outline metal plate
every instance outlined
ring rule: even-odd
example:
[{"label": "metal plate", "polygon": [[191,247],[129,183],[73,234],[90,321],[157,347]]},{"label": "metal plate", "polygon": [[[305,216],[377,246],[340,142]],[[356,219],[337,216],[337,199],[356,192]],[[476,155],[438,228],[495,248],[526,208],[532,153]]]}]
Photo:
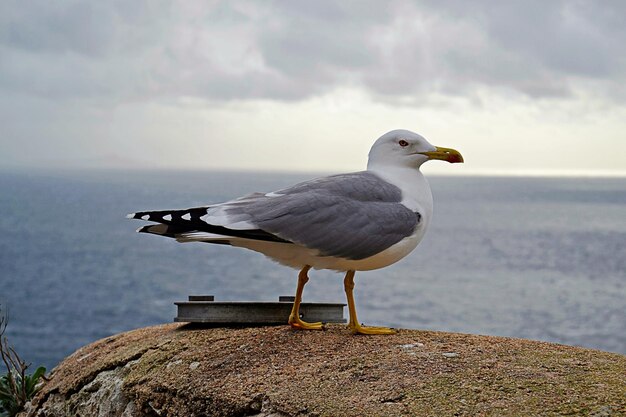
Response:
[{"label": "metal plate", "polygon": [[[233,324],[286,324],[290,315],[293,303],[292,297],[281,297],[279,302],[252,302],[240,301],[230,302],[210,301],[214,296],[194,296],[189,296],[189,301],[176,303],[178,310],[178,314],[174,321],[179,322]],[[308,322],[346,323],[343,314],[344,303],[302,303],[300,307],[301,318]]]}]

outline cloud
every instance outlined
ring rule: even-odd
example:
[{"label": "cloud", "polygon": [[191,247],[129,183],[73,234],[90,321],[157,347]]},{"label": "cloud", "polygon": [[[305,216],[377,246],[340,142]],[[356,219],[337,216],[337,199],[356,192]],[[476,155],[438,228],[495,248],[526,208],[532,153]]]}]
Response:
[{"label": "cloud", "polygon": [[626,81],[626,59],[622,51],[626,30],[619,17],[626,14],[625,2],[519,2],[397,1],[382,3],[376,1],[210,2],[122,2],[26,2],[4,1],[0,15],[0,91],[54,98],[80,98],[110,100],[138,100],[187,96],[211,100],[253,99],[302,100],[344,87],[360,88],[381,99],[409,97],[419,98],[434,93],[453,96],[471,95],[485,89],[501,94],[517,93],[530,97],[571,97],[580,89],[593,85],[595,92],[614,100],[626,98],[614,92]]}]

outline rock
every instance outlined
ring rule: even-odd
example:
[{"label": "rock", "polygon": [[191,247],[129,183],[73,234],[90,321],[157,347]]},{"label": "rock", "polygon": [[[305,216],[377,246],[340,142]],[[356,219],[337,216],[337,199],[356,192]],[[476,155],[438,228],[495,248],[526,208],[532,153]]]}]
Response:
[{"label": "rock", "polygon": [[53,370],[51,377],[33,401],[26,414],[30,417],[77,416],[145,417],[160,416],[237,416],[278,417],[304,416],[493,415],[580,415],[613,416],[626,414],[626,356],[587,349],[516,339],[411,330],[401,330],[393,336],[352,336],[344,326],[331,325],[327,331],[293,331],[287,326],[244,328],[201,328],[177,323],[135,330],[98,341],[77,351]]}]

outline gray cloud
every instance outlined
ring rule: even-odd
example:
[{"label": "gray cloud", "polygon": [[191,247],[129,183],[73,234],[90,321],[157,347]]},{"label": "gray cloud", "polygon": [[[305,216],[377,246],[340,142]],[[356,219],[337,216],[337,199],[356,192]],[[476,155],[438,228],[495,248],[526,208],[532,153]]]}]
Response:
[{"label": "gray cloud", "polygon": [[299,100],[343,86],[360,87],[381,98],[418,97],[434,92],[446,95],[469,95],[480,90],[515,92],[532,97],[568,97],[592,84],[595,93],[619,100],[625,99],[622,86],[626,78],[626,59],[622,51],[626,36],[626,2],[529,2],[395,1],[391,2],[359,1],[216,2],[209,6],[204,2],[57,2],[6,0],[0,7],[0,91],[52,98],[132,100],[187,96],[218,100],[257,98]]}]

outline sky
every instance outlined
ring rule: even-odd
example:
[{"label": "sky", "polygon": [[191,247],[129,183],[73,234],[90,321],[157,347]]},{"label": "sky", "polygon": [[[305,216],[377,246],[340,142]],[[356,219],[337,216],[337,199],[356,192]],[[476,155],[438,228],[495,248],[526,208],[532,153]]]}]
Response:
[{"label": "sky", "polygon": [[459,149],[467,163],[451,165],[438,161],[428,163],[423,170],[443,174],[538,174],[626,175],[626,2],[622,1],[375,1],[140,1],[5,0],[0,3],[0,168],[41,169],[94,168],[275,170],[344,172],[365,169],[368,150],[376,138],[394,128],[419,132],[435,145]]}]

